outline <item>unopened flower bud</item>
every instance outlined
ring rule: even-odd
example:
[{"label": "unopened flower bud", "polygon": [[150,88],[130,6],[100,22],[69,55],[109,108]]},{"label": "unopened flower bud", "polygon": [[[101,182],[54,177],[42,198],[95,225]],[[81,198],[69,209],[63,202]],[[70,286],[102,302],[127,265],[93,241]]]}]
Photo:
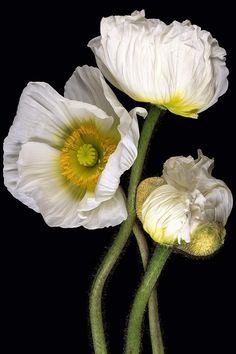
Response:
[{"label": "unopened flower bud", "polygon": [[144,230],[158,243],[176,247],[187,253],[196,256],[206,256],[212,254],[224,243],[225,231],[224,227],[232,208],[233,200],[231,192],[224,182],[211,176],[214,160],[207,158],[199,149],[198,154],[198,159],[194,160],[191,156],[185,157],[179,156],[170,158],[165,162],[162,177],[160,178],[155,177],[144,180],[140,185],[137,192],[137,200],[136,204],[137,214],[143,225]]},{"label": "unopened flower bud", "polygon": [[149,177],[151,178],[147,178],[140,183],[137,189],[136,202],[136,212],[138,217],[142,222],[142,210],[143,204],[144,202],[153,190],[162,185],[166,183],[165,182],[163,178],[159,177]]}]

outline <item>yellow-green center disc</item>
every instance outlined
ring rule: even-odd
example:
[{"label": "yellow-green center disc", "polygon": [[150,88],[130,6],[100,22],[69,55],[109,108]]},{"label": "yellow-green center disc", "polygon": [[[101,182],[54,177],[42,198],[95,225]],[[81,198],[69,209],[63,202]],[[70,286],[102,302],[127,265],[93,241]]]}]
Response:
[{"label": "yellow-green center disc", "polygon": [[98,153],[96,149],[94,148],[92,144],[83,144],[78,150],[77,155],[78,163],[79,161],[80,165],[87,167],[91,167],[95,166],[98,160]]}]

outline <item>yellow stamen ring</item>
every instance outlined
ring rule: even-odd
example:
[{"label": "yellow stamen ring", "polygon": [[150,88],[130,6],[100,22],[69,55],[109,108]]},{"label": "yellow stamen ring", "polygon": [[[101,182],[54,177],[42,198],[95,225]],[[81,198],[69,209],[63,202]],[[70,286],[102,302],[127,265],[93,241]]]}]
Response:
[{"label": "yellow stamen ring", "polygon": [[72,131],[70,135],[65,140],[64,145],[61,150],[60,160],[61,174],[65,180],[66,183],[70,182],[73,185],[81,188],[84,190],[94,191],[99,177],[105,167],[110,155],[114,152],[119,141],[117,131],[106,135],[96,126],[94,122],[87,122]]}]

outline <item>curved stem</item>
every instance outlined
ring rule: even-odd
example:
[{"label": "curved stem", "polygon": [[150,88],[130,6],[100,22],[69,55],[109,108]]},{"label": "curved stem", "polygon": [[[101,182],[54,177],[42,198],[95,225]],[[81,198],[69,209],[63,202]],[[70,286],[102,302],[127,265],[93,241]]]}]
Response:
[{"label": "curved stem", "polygon": [[111,270],[116,262],[124,247],[132,230],[133,224],[135,220],[136,213],[135,212],[135,204],[136,190],[141,177],[144,161],[153,130],[160,115],[161,110],[155,106],[151,106],[149,113],[145,120],[139,141],[138,154],[131,170],[130,181],[128,191],[127,208],[128,212],[128,216],[121,226],[119,232],[101,264],[98,270],[93,283],[90,295],[90,302],[89,304],[91,329],[95,354],[108,354],[102,318],[102,303],[101,303],[103,288],[106,280]]},{"label": "curved stem", "polygon": [[[154,286],[148,301],[148,308],[149,326],[152,351],[153,354],[164,354],[164,349],[158,312],[158,303],[156,287]],[[149,256],[149,252],[147,243],[144,235],[137,222],[133,225],[133,232],[136,238],[142,260],[144,270],[146,270]]]},{"label": "curved stem", "polygon": [[136,354],[140,353],[141,335],[141,331],[143,318],[145,311],[146,306],[148,302],[151,292],[155,285],[163,267],[167,259],[171,252],[171,248],[169,248],[162,246],[158,246],[155,250],[153,255],[148,265],[147,269],[140,286],[135,297],[134,302],[132,307],[128,324],[127,340],[125,354]]},{"label": "curved stem", "polygon": [[156,286],[155,285],[151,293],[148,303],[148,311],[149,319],[150,335],[151,339],[152,353],[155,354],[164,354],[164,348],[160,323],[158,308],[158,302]]},{"label": "curved stem", "polygon": [[149,251],[147,243],[144,235],[137,222],[135,222],[133,226],[133,232],[135,236],[138,246],[144,270],[146,270],[149,258]]}]

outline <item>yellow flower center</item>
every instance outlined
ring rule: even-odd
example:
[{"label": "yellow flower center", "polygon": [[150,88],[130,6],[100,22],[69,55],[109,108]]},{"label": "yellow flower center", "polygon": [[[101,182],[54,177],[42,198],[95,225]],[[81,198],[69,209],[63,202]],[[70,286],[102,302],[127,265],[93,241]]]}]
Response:
[{"label": "yellow flower center", "polygon": [[62,175],[65,187],[74,194],[82,196],[87,191],[94,192],[98,179],[106,165],[107,162],[110,156],[115,150],[120,138],[120,136],[117,129],[113,129],[109,132],[103,133],[93,120],[87,121],[70,131],[65,139],[63,147],[61,148],[60,161],[60,174]]},{"label": "yellow flower center", "polygon": [[94,148],[92,144],[84,144],[78,149],[77,156],[78,161],[80,164],[81,165],[87,167],[92,167],[97,163],[98,159],[98,153],[96,149],[97,148]]}]

